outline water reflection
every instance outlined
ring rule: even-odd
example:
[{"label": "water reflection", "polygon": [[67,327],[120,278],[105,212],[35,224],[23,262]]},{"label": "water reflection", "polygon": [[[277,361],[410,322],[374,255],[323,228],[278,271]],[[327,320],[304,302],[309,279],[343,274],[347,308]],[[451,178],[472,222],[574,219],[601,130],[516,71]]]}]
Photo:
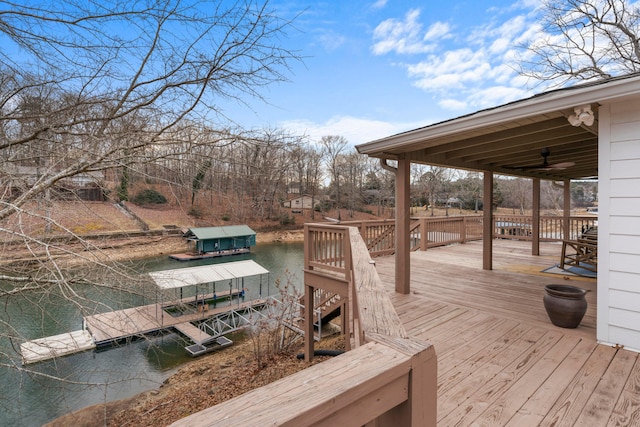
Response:
[{"label": "water reflection", "polygon": [[[33,426],[40,425],[70,411],[90,405],[129,397],[143,391],[158,387],[174,369],[190,359],[184,350],[185,340],[177,334],[165,334],[114,347],[106,351],[82,353],[29,366],[30,372],[20,371],[19,340],[10,341],[7,337],[0,339],[0,426]],[[285,282],[290,278],[295,287],[302,288],[303,243],[257,244],[252,253],[229,257],[184,263],[172,260],[165,256],[130,263],[130,267],[141,273],[145,272],[248,259],[252,259],[270,271],[269,278],[261,283],[257,277],[245,281],[248,299],[257,298],[261,291],[263,296],[277,293],[275,282]],[[14,335],[32,339],[82,329],[81,309],[54,292],[19,295],[1,303],[0,322],[12,325],[15,329]],[[145,297],[132,292],[132,284],[117,284],[118,290],[88,286],[80,290],[82,301],[98,301],[83,307],[88,313],[106,311],[108,306],[117,309],[153,302],[154,295]],[[64,383],[50,377],[63,377]],[[0,283],[0,287],[10,286]]]}]

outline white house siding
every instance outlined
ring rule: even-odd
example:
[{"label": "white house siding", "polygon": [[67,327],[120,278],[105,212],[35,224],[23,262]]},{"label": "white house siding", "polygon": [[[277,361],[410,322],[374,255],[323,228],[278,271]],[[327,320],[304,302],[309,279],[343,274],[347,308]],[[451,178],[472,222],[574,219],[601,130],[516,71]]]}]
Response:
[{"label": "white house siding", "polygon": [[598,341],[612,345],[618,344],[632,350],[640,351],[640,100],[633,100],[601,106],[599,117],[599,237],[598,300]]}]

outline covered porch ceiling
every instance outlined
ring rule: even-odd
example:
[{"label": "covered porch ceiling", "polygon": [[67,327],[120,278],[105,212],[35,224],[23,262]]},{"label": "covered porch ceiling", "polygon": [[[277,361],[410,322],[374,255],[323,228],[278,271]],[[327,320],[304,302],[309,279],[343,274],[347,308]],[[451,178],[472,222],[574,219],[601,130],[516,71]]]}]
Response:
[{"label": "covered porch ceiling", "polygon": [[[487,171],[502,174],[557,180],[575,179],[598,176],[598,156],[597,119],[592,126],[575,127],[569,124],[567,118],[574,110],[553,112],[460,132],[454,135],[449,135],[422,140],[418,138],[400,147],[394,147],[378,153],[371,153],[375,157],[394,159],[402,155],[414,162],[461,169]],[[554,165],[573,161],[575,165],[563,169],[533,168],[543,164],[544,160],[541,153],[544,148],[549,148],[548,165]]]},{"label": "covered porch ceiling", "polygon": [[[548,92],[529,98],[366,143],[356,147],[360,153],[383,159],[407,159],[413,162],[461,169],[492,172],[502,174],[552,180],[571,180],[598,177],[598,129],[599,109],[603,102],[622,99],[640,92],[640,75],[635,74]],[[568,119],[575,114],[575,107],[589,106],[594,115],[593,123],[573,126]],[[544,159],[541,153],[547,147],[549,152],[548,164],[575,163],[567,168],[536,168],[543,165]]]}]

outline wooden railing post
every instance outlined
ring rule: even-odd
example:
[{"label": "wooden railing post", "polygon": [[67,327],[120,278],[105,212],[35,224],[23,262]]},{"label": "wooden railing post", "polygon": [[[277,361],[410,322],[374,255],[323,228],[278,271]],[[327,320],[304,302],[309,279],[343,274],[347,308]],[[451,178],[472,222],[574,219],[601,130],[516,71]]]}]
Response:
[{"label": "wooden railing post", "polygon": [[375,427],[397,427],[401,426],[416,427],[436,426],[437,422],[437,356],[434,347],[423,342],[410,338],[401,338],[377,334],[367,334],[370,340],[385,345],[411,357],[410,368],[410,377],[408,395],[408,400],[377,418]]},{"label": "wooden railing post", "polygon": [[429,232],[426,218],[422,217],[420,219],[420,231],[421,235],[420,244],[420,250],[425,252],[428,248],[428,240]]},{"label": "wooden railing post", "polygon": [[304,289],[304,351],[305,361],[308,362],[312,360],[314,352],[314,300],[314,289],[312,286],[305,284]]},{"label": "wooden railing post", "polygon": [[460,241],[462,244],[466,243],[466,230],[467,224],[466,217],[462,217],[462,220],[459,222],[460,226],[461,229],[459,230],[460,236]]},{"label": "wooden railing post", "polygon": [[532,255],[536,256],[540,255],[540,186],[540,179],[536,177],[533,181],[532,190],[533,194],[532,201],[532,247]]}]

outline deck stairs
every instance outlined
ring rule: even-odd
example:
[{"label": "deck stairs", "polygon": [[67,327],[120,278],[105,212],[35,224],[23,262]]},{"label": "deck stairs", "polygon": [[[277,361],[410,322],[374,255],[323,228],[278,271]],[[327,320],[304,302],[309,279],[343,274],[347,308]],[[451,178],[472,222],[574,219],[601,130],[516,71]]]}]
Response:
[{"label": "deck stairs", "polygon": [[316,289],[314,297],[315,305],[315,309],[319,311],[322,323],[326,323],[341,314],[339,310],[345,302],[340,295],[321,289]]},{"label": "deck stairs", "polygon": [[[345,302],[340,295],[318,288],[314,294],[314,338],[316,341],[320,340],[322,332],[322,326],[341,314],[340,309]],[[300,330],[303,335],[303,331],[304,325],[304,300],[302,296],[297,305],[299,309],[299,314],[295,317],[291,323],[291,327]]]}]

